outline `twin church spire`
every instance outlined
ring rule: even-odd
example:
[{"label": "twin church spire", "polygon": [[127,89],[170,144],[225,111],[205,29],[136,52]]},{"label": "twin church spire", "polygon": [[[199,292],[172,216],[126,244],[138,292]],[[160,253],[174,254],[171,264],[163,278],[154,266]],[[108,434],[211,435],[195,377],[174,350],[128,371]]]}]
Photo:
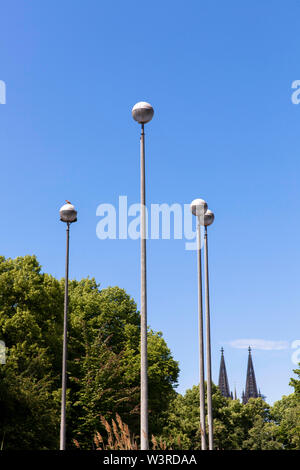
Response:
[{"label": "twin church spire", "polygon": [[249,345],[248,352],[249,352],[248,359],[247,374],[246,383],[245,394],[243,391],[243,403],[247,403],[250,398],[257,398],[261,395],[258,392],[256,381],[252,359],[250,346]]},{"label": "twin church spire", "polygon": [[227,374],[225,362],[224,357],[224,350],[222,346],[221,351],[221,359],[219,376],[219,380],[218,385],[222,395],[225,397],[230,398],[231,396]]},{"label": "twin church spire", "polygon": [[[248,357],[248,361],[245,392],[243,390],[242,397],[242,401],[245,405],[250,398],[257,398],[261,396],[260,391],[258,391],[255,375],[250,345],[248,349],[249,354]],[[219,381],[218,385],[222,395],[228,398],[233,398],[233,394],[230,390],[226,368],[224,356],[224,350],[225,349],[221,348],[221,358],[219,376]],[[237,398],[235,389],[234,399]]]}]

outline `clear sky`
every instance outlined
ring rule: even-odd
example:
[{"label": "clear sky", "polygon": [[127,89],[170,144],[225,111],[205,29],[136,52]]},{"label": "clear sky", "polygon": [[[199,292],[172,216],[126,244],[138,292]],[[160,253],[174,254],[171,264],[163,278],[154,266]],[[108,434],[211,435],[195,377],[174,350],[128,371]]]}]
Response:
[{"label": "clear sky", "polygon": [[[7,103],[0,106],[0,161],[1,166],[0,209],[1,213],[0,252],[7,257],[36,254],[45,271],[59,277],[64,275],[65,232],[57,214],[66,198],[76,205],[79,220],[71,229],[71,278],[94,276],[101,286],[119,285],[139,302],[139,240],[99,240],[96,236],[96,208],[101,203],[117,204],[119,195],[127,195],[129,204],[139,202],[139,129],[131,117],[131,108],[138,101],[149,101],[155,109],[155,117],[146,127],[147,149],[147,203],[189,203],[196,197],[205,198],[217,217],[209,232],[212,331],[213,379],[218,380],[220,348],[224,347],[230,385],[240,395],[245,384],[248,342],[254,345],[253,358],[258,384],[270,403],[293,390],[287,385],[294,369],[292,342],[300,338],[299,296],[300,234],[299,187],[300,105],[291,104],[292,82],[300,78],[299,61],[299,1],[255,0],[251,2],[229,1],[142,1],[9,0],[1,2],[0,55],[0,79],[7,84]],[[181,369],[178,391],[182,392],[198,382],[198,344],[196,254],[185,250],[185,240],[149,240],[148,245],[148,321],[153,330],[161,330]]]}]

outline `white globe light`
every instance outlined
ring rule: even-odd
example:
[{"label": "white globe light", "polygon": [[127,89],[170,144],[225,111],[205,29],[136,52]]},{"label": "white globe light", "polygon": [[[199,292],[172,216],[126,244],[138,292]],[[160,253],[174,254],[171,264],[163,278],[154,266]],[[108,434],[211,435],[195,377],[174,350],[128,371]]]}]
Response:
[{"label": "white globe light", "polygon": [[72,223],[77,221],[77,212],[75,209],[74,205],[68,203],[64,205],[63,205],[60,210],[59,212],[60,214],[60,220],[64,222]]},{"label": "white globe light", "polygon": [[132,111],[132,115],[133,119],[141,124],[149,123],[148,122],[152,119],[154,114],[154,110],[150,103],[144,102],[138,102],[133,106]]},{"label": "white globe light", "polygon": [[204,215],[204,218],[203,223],[201,220],[201,224],[205,226],[207,226],[211,225],[214,221],[214,213],[210,210],[208,209]]},{"label": "white globe light", "polygon": [[191,213],[192,211],[193,215],[203,217],[207,210],[207,203],[202,199],[194,199],[190,205]]}]

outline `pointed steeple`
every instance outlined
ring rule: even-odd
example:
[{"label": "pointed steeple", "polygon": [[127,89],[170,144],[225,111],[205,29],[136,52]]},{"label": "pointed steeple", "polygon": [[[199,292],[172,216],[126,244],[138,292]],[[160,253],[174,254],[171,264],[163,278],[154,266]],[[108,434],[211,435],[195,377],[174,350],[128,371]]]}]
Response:
[{"label": "pointed steeple", "polygon": [[251,349],[249,345],[248,352],[249,350],[248,363],[247,369],[246,386],[245,393],[243,397],[243,404],[247,403],[250,398],[258,398],[259,395],[258,392],[255,376],[254,370],[251,353]]},{"label": "pointed steeple", "polygon": [[219,380],[218,385],[222,395],[227,398],[231,397],[228,380],[227,374],[224,357],[224,350],[225,349],[221,348],[221,358],[219,376]]}]

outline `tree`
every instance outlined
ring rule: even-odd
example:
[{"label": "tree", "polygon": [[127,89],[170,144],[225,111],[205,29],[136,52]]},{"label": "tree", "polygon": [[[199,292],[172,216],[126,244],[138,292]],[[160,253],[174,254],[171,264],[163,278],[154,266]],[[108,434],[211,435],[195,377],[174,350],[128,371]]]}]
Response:
[{"label": "tree", "polygon": [[100,420],[100,416],[106,417],[107,419],[119,413],[128,420],[132,422],[132,414],[136,413],[139,396],[139,387],[131,386],[126,379],[124,367],[122,364],[122,353],[116,354],[109,345],[109,338],[105,339],[99,334],[91,344],[86,343],[86,347],[85,356],[78,360],[78,377],[71,376],[72,390],[71,400],[72,406],[68,417],[72,417],[73,424],[69,429],[68,433],[70,440],[76,438],[82,448],[90,449],[93,444],[92,439],[95,433],[102,431],[102,425]]},{"label": "tree", "polygon": [[5,449],[26,449],[55,448],[59,421],[57,396],[55,392],[59,382],[59,363],[57,353],[60,349],[59,332],[61,325],[61,305],[63,298],[58,281],[51,277],[40,272],[40,267],[35,257],[26,256],[13,260],[0,257],[0,339],[5,341],[7,349],[7,361],[0,369],[0,437]]},{"label": "tree", "polygon": [[[59,281],[43,272],[35,256],[24,256],[13,260],[0,257],[0,339],[5,341],[7,349],[7,363],[0,368],[0,443],[4,439],[4,449],[53,449],[58,448],[60,412],[64,279]],[[109,418],[117,412],[128,423],[135,434],[139,434],[139,421],[140,315],[133,299],[122,289],[115,287],[101,289],[94,279],[69,282],[68,373],[67,410],[67,427],[68,447],[73,446],[73,438],[79,436],[86,448],[92,446],[94,431],[101,426],[100,415]],[[160,332],[148,331],[149,354],[149,382],[150,432],[156,432],[160,426],[164,411],[174,393],[179,371],[178,364],[173,358]]]},{"label": "tree", "polygon": [[272,416],[274,421],[277,425],[278,429],[278,439],[282,444],[283,448],[287,450],[300,450],[300,401],[298,395],[294,393],[288,396],[283,396],[282,399],[274,403],[272,410]]},{"label": "tree", "polygon": [[[264,428],[265,438],[261,435],[260,445],[264,445],[271,431],[275,431],[275,427],[269,426],[270,418],[270,407],[261,398],[255,399],[250,399],[248,403],[244,405],[238,400],[232,400],[222,396],[217,386],[213,385],[212,392],[214,435],[214,448],[218,450],[228,450],[251,449],[254,445],[251,439],[254,435],[255,431],[249,432],[253,429],[258,429],[261,422],[266,423]],[[201,449],[200,431],[199,426],[200,422],[199,411],[199,387],[195,386],[191,389],[187,390],[184,396],[178,394],[174,400],[170,404],[166,421],[167,423],[163,430],[162,436],[164,440],[175,441],[178,435],[184,449]],[[275,443],[272,448],[279,448]]]},{"label": "tree", "polygon": [[[295,369],[294,372],[298,377],[298,379],[292,378],[291,377],[290,384],[293,388],[294,386],[294,392],[296,396],[300,398],[300,369]],[[300,364],[299,365],[300,367]]]},{"label": "tree", "polygon": [[[117,412],[135,435],[139,434],[140,353],[140,317],[135,303],[122,288],[112,287],[101,290],[94,280],[85,279],[79,282],[73,280],[70,287],[70,361],[69,370],[73,384],[71,392],[72,399],[76,405],[73,411],[72,421],[76,430],[76,438],[81,444],[80,435],[84,436],[85,445],[88,445],[88,435],[92,436],[97,429],[101,432],[100,413],[108,420]],[[173,387],[176,386],[179,370],[178,363],[173,359],[170,351],[162,337],[162,333],[148,330],[148,370],[149,392],[149,425],[150,433],[155,433],[160,430],[164,412],[167,408],[174,393]]]},{"label": "tree", "polygon": [[[201,449],[200,421],[199,408],[199,386],[193,386],[192,389],[187,390],[184,396],[177,394],[171,403],[167,414],[166,421],[163,431],[163,439],[170,442],[176,441],[179,436],[181,447],[185,449]],[[229,422],[226,413],[228,406],[228,400],[222,396],[218,388],[213,383],[212,390],[213,394],[212,399],[214,414],[214,429],[216,448],[226,448],[224,441],[225,435],[229,434],[228,430]]]},{"label": "tree", "polygon": [[248,437],[243,443],[243,448],[249,450],[282,450],[283,446],[278,440],[278,427],[273,423],[264,421],[263,417],[257,416],[252,427],[250,428],[248,433]]}]

